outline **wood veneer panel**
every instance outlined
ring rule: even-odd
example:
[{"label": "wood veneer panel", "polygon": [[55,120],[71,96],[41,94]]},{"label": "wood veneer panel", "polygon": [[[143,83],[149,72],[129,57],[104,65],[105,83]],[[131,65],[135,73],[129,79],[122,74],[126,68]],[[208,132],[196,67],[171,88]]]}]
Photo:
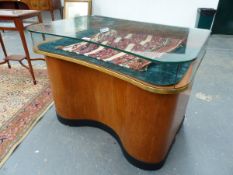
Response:
[{"label": "wood veneer panel", "polygon": [[55,58],[47,57],[47,61],[49,76],[51,83],[57,113],[64,118],[72,120],[79,119],[84,119],[98,121],[105,124],[114,130],[120,138],[125,149],[131,156],[138,160],[149,163],[157,163],[161,161],[165,158],[184,116],[189,97],[190,88],[182,92],[175,94],[158,94],[147,91],[137,87],[125,81],[99,71],[77,64]]}]

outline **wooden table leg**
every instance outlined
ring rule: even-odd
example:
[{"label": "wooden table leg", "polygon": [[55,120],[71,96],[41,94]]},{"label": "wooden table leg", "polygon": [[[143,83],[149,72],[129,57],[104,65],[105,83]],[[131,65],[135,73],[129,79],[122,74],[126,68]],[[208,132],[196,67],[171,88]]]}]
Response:
[{"label": "wooden table leg", "polygon": [[42,17],[40,12],[37,17],[38,17],[38,21],[39,23],[43,23]]},{"label": "wooden table leg", "polygon": [[7,60],[8,68],[12,68],[11,67],[9,60]]},{"label": "wooden table leg", "polygon": [[16,27],[19,32],[20,36],[23,46],[26,56],[27,61],[28,63],[29,71],[31,75],[33,80],[33,84],[36,85],[36,81],[33,69],[30,58],[30,56],[27,45],[25,36],[24,31],[23,21],[20,19],[18,18],[14,20],[15,25]]},{"label": "wooden table leg", "polygon": [[[4,54],[5,58],[7,57],[7,53],[5,47],[2,37],[1,32],[0,35],[0,43]],[[4,60],[4,61],[0,63],[0,64],[4,64],[7,63],[8,64],[8,68],[12,68],[11,67],[9,60]]]},{"label": "wooden table leg", "polygon": [[5,57],[7,57],[7,53],[5,47],[2,37],[1,32],[0,35],[0,41],[3,52]]},{"label": "wooden table leg", "polygon": [[62,7],[58,10],[60,11],[61,19],[63,19],[63,8]]},{"label": "wooden table leg", "polygon": [[50,10],[50,12],[52,20],[53,22],[55,20],[54,11],[55,10]]},{"label": "wooden table leg", "polygon": [[[43,23],[42,17],[40,12],[37,17],[38,17],[38,21],[39,23]],[[42,34],[43,41],[45,41],[45,36],[46,35]],[[31,35],[32,35],[32,34],[31,33]],[[32,36],[32,38],[33,38],[33,37]]]}]

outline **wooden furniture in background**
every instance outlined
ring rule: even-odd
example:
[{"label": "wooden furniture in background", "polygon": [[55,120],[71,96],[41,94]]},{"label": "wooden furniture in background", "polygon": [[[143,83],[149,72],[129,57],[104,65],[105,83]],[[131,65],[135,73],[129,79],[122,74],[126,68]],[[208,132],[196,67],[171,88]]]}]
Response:
[{"label": "wooden furniture in background", "polygon": [[[36,84],[36,80],[34,75],[33,68],[31,62],[31,61],[36,60],[45,60],[41,58],[31,59],[30,56],[27,44],[26,39],[24,32],[25,27],[32,24],[33,23],[24,23],[24,20],[29,18],[36,17],[38,18],[38,23],[42,23],[42,20],[40,11],[34,10],[0,10],[0,22],[3,21],[0,24],[0,30],[10,30],[17,31],[19,32],[22,43],[25,53],[28,66],[23,66],[27,68],[28,68],[31,75],[33,79],[33,83]],[[5,55],[6,57],[5,62],[6,60],[9,66],[9,64],[8,60],[13,60],[22,62],[23,58],[25,58],[15,56],[13,57],[7,57],[7,55]]]},{"label": "wooden furniture in background", "polygon": [[0,62],[0,66],[2,64],[7,64],[9,69],[10,67],[11,69],[10,61],[18,61],[23,67],[28,68],[23,62],[24,58],[25,59],[27,58],[23,55],[8,55],[6,51],[5,45],[3,41],[1,33],[0,34],[0,42],[3,53],[5,57],[4,56],[3,61]]},{"label": "wooden furniture in background", "polygon": [[64,5],[64,18],[71,18],[77,16],[84,16],[91,15],[92,13],[92,0],[65,0]]},{"label": "wooden furniture in background", "polygon": [[0,42],[3,53],[5,57],[4,59],[3,57],[3,61],[0,62],[0,64],[4,64],[7,63],[9,68],[11,68],[11,66],[9,61],[10,60],[5,58],[8,57],[5,47],[2,37],[1,32],[0,34]]},{"label": "wooden furniture in background", "polygon": [[61,17],[63,16],[62,9],[61,1],[59,0],[0,0],[0,9],[23,9],[38,10],[49,11],[51,15],[52,20],[56,19],[55,18],[54,14],[54,10],[58,9],[60,11]]}]

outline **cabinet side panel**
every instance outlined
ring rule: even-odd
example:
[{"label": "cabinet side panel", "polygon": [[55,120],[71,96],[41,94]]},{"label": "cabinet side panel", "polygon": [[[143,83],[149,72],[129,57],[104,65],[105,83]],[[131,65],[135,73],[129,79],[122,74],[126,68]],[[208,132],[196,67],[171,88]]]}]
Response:
[{"label": "cabinet side panel", "polygon": [[160,94],[152,93],[137,87],[127,82],[96,70],[77,64],[53,58],[47,57],[47,61],[49,76],[51,83],[57,113],[66,119],[74,120],[81,119],[97,121],[106,125],[113,129],[119,137],[125,150],[133,157],[138,160],[149,163],[157,163],[164,160],[172,143],[178,128],[182,122],[188,100],[188,96],[184,96],[185,92],[178,94]]}]

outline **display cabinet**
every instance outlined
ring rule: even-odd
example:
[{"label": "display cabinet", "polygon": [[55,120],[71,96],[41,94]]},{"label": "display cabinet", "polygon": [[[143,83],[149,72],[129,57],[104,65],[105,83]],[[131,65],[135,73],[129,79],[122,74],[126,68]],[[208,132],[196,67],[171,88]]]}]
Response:
[{"label": "display cabinet", "polygon": [[197,70],[205,53],[205,46],[210,33],[208,30],[185,28],[117,19],[97,16],[85,16],[67,20],[57,21],[50,24],[40,24],[31,26],[27,29],[31,32],[35,52],[46,56],[49,76],[51,83],[58,119],[64,124],[79,126],[93,126],[101,128],[107,131],[115,137],[119,143],[127,160],[139,168],[148,169],[158,169],[163,165],[177,133],[183,122],[194,78]]}]

